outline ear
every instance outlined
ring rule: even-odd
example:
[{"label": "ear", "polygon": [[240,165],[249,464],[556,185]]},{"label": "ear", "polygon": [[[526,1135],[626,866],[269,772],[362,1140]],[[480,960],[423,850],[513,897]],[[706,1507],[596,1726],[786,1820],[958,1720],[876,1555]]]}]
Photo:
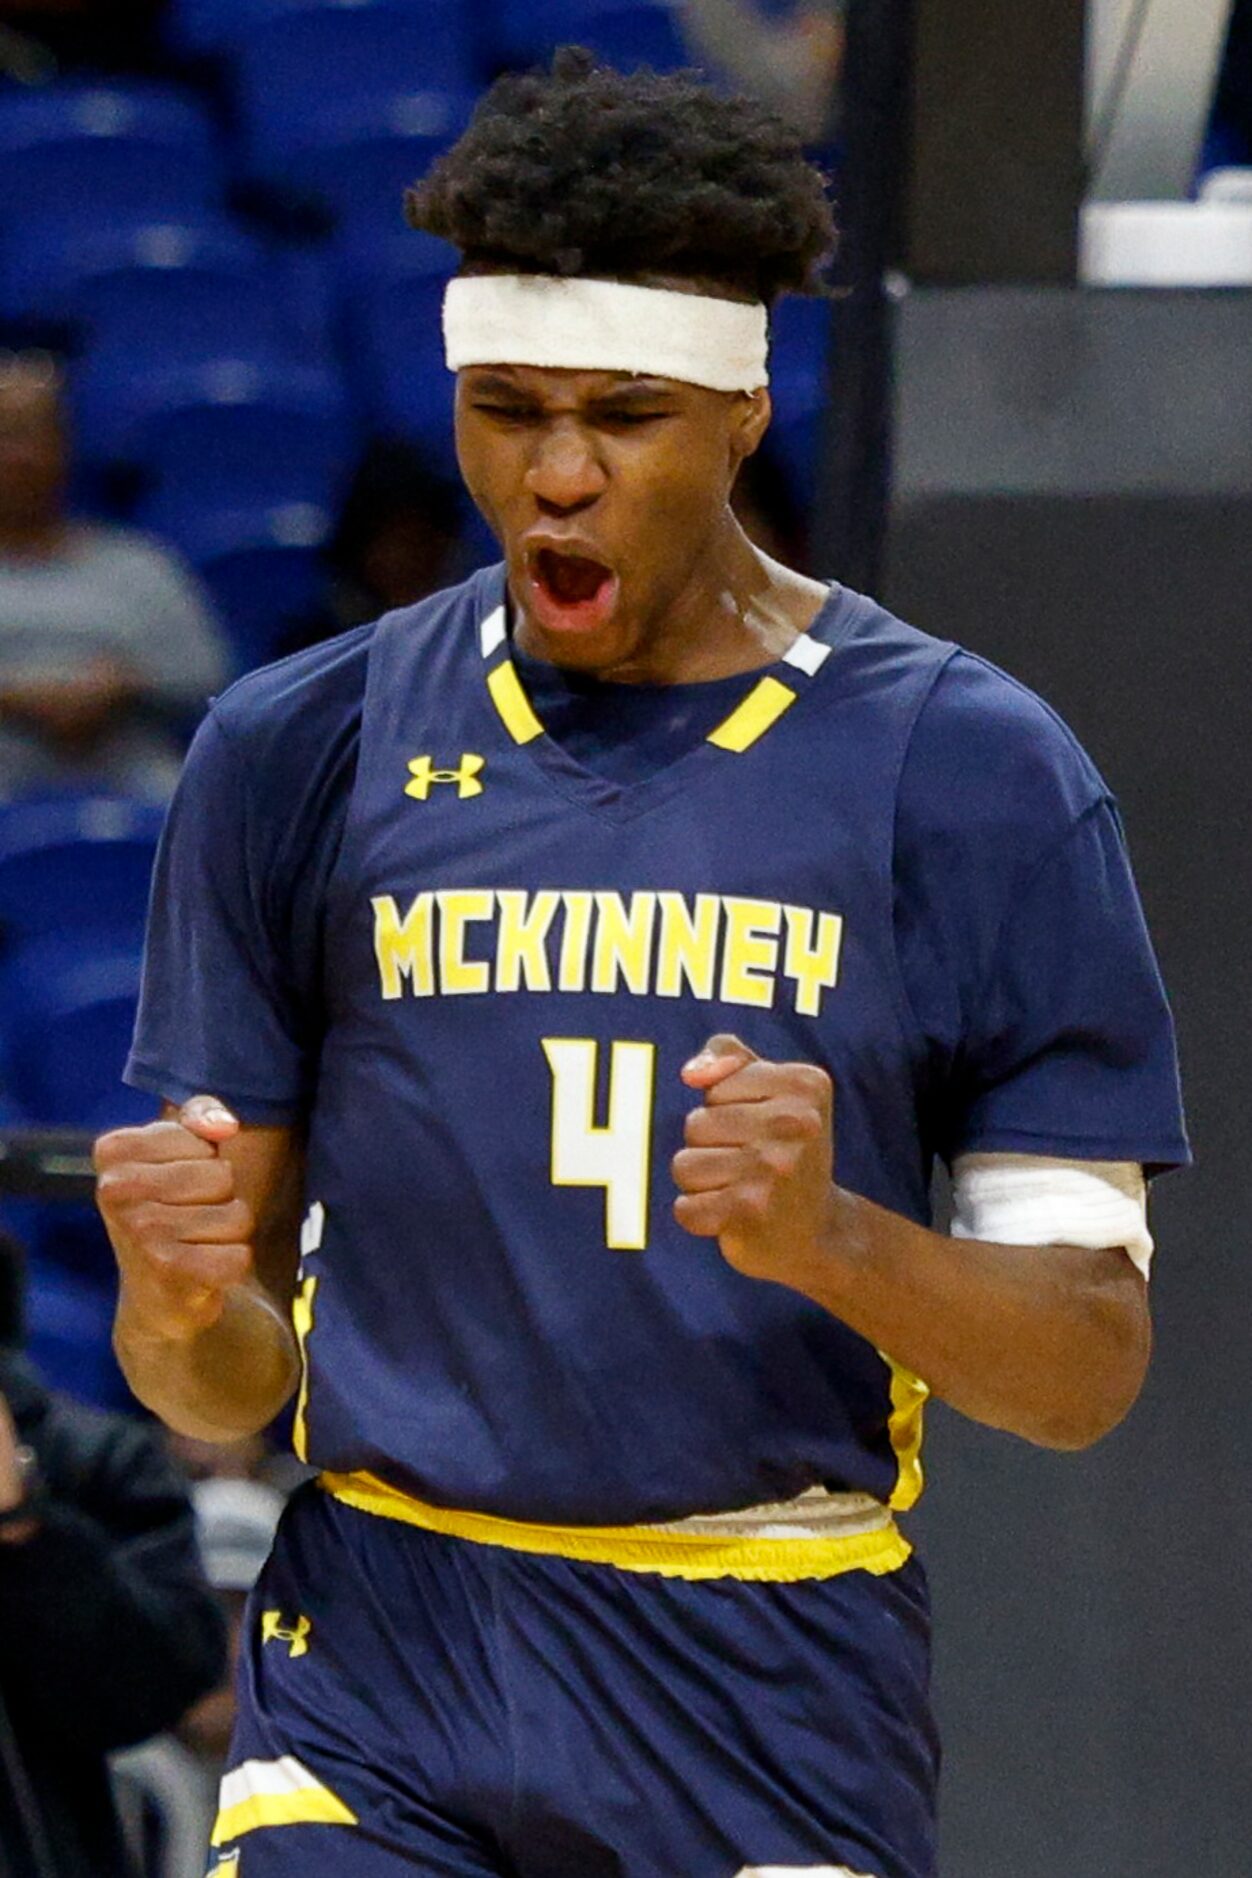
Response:
[{"label": "ear", "polygon": [[758,449],[772,419],[772,403],[768,389],[763,387],[753,392],[738,394],[732,420],[730,438],[733,471],[737,471],[741,463]]}]

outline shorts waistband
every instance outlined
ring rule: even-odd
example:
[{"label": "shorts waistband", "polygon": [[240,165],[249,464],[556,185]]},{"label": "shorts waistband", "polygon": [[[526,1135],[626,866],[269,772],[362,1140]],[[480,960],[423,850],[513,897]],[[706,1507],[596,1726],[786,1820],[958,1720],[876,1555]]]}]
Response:
[{"label": "shorts waistband", "polygon": [[886,1507],[864,1494],[831,1494],[815,1488],[793,1501],[721,1515],[705,1515],[666,1524],[612,1527],[562,1526],[517,1521],[480,1513],[433,1506],[367,1473],[322,1473],[318,1484],[338,1501],[360,1511],[469,1542],[689,1580],[720,1578],[781,1582],[826,1578],[857,1569],[884,1576],[902,1566],[913,1551]]}]

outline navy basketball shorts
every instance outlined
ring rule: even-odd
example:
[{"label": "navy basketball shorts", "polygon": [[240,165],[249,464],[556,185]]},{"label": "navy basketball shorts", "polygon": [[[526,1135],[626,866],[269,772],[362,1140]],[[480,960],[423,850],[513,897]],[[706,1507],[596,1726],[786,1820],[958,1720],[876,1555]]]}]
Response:
[{"label": "navy basketball shorts", "polygon": [[849,1569],[792,1583],[678,1577],[468,1540],[360,1510],[311,1483],[295,1494],[250,1604],[239,1672],[239,1713],[210,1860],[215,1878],[502,1878],[933,1878],[937,1747],[928,1704],[928,1617],[924,1573],[915,1556],[889,1570]]}]

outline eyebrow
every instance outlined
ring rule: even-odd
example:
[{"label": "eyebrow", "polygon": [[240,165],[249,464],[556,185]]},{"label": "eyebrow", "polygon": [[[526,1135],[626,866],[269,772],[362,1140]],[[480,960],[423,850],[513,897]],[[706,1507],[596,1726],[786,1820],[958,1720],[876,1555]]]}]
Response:
[{"label": "eyebrow", "polygon": [[[592,406],[625,403],[649,403],[674,396],[673,387],[663,381],[633,378],[624,378],[620,383],[593,394],[587,401]],[[474,395],[500,396],[537,403],[541,401],[540,395],[503,372],[489,371],[475,371],[470,381],[470,387]]]}]

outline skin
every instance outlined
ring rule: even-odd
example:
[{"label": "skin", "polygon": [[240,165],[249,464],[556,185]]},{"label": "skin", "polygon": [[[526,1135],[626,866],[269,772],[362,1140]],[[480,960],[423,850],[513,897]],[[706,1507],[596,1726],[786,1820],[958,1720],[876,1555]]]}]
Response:
[{"label": "skin", "polygon": [[[835,1181],[835,1089],[814,1064],[762,1062],[740,1039],[716,1035],[682,1073],[694,1100],[673,1170],[676,1220],[748,1277],[789,1286],[845,1321],[968,1416],[1052,1448],[1083,1448],[1114,1427],[1141,1388],[1151,1344],[1145,1282],[1123,1251],[999,1246],[938,1235],[840,1188]],[[769,419],[768,394],[726,394],[619,374],[492,366],[464,370],[457,385],[457,447],[466,484],[503,543],[517,640],[532,655],[621,682],[677,683],[726,676],[772,663],[819,611],[827,591],[754,550],[728,506],[739,464],[758,446]],[[209,1440],[234,1440],[265,1425],[293,1392],[299,1367],[289,1316],[294,1287],[299,1141],[291,1130],[244,1128],[219,1102],[203,1095],[149,1127],[115,1132],[98,1143],[99,1200],[122,1270],[116,1349],[135,1394],[180,1431]],[[620,576],[620,598],[609,618],[590,632],[549,632],[533,613],[528,556],[535,544],[573,540]]]},{"label": "skin", "polygon": [[[18,358],[0,367],[0,558],[37,564],[62,552],[73,530],[64,506],[68,456],[59,380],[54,370],[41,360]],[[0,716],[36,732],[44,742],[68,756],[84,756],[140,696],[139,680],[123,661],[108,656],[96,658],[71,673],[6,673],[0,681]]]},{"label": "skin", "polygon": [[[19,1441],[5,1397],[0,1393],[0,1513],[6,1513],[19,1506],[23,1498],[23,1484],[18,1462]],[[15,1545],[23,1543],[39,1530],[38,1520],[20,1520],[8,1526],[0,1526],[0,1544]]]}]

